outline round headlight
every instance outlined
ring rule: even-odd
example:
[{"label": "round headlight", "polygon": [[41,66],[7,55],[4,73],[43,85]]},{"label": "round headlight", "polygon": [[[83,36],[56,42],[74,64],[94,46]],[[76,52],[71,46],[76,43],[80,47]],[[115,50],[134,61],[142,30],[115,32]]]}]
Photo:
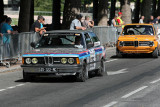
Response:
[{"label": "round headlight", "polygon": [[121,40],[119,43],[119,46],[123,46],[124,44],[123,40],[122,42]]},{"label": "round headlight", "polygon": [[37,64],[38,63],[38,59],[37,58],[33,58],[32,61],[33,64]]},{"label": "round headlight", "polygon": [[67,63],[67,59],[66,58],[62,58],[61,61],[62,64],[66,64]]},{"label": "round headlight", "polygon": [[26,58],[25,61],[27,64],[31,64],[31,58]]},{"label": "round headlight", "polygon": [[149,45],[150,47],[154,46],[154,42],[153,41],[149,41]]},{"label": "round headlight", "polygon": [[74,59],[73,58],[69,58],[68,61],[69,64],[73,64],[74,63]]}]

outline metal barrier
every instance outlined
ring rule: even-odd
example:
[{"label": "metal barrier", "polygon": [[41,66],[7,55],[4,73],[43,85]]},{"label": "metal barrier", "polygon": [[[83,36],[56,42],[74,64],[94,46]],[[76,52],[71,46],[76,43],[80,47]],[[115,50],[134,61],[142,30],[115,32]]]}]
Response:
[{"label": "metal barrier", "polygon": [[118,28],[118,29],[115,27],[108,26],[104,27],[96,26],[98,27],[93,27],[92,30],[99,38],[103,46],[104,45],[114,47],[119,36],[118,35],[118,31],[121,32],[120,29],[122,28]]}]

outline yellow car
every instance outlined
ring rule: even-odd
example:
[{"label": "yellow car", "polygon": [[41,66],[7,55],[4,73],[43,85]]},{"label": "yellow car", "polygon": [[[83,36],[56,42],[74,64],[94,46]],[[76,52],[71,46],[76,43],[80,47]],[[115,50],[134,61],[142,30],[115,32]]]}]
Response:
[{"label": "yellow car", "polygon": [[116,46],[116,53],[118,57],[122,57],[124,55],[132,53],[136,54],[145,53],[151,54],[154,58],[158,58],[159,52],[159,47],[160,47],[158,35],[157,36],[156,31],[152,24],[128,24],[127,26],[126,24],[119,38],[118,39]]}]

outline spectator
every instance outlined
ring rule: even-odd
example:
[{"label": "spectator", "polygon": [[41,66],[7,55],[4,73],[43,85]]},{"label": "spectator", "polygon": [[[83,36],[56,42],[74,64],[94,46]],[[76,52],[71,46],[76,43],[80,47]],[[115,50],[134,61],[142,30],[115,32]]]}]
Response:
[{"label": "spectator", "polygon": [[93,21],[89,21],[89,16],[85,16],[85,19],[82,24],[83,24],[83,27],[88,28],[92,28],[94,25],[94,21],[92,20]]},{"label": "spectator", "polygon": [[150,19],[148,23],[151,24],[152,24],[153,20],[154,20],[154,16],[150,16]]},{"label": "spectator", "polygon": [[41,25],[40,29],[41,28],[47,28],[43,26],[45,22],[45,18],[44,17],[42,23],[40,23]]},{"label": "spectator", "polygon": [[144,18],[146,17],[142,16],[141,17],[139,21],[139,23],[144,23]]},{"label": "spectator", "polygon": [[152,23],[154,24],[158,24],[160,17],[159,15],[158,17],[153,20]]},{"label": "spectator", "polygon": [[75,17],[77,18],[73,20],[70,26],[70,30],[77,30],[75,29],[80,30],[86,30],[86,28],[84,27],[82,27],[81,21],[83,16],[80,14]]},{"label": "spectator", "polygon": [[44,19],[44,17],[42,16],[38,16],[38,19],[32,24],[31,29],[30,31],[33,32],[39,32],[41,36],[43,33],[44,32],[46,32],[45,27],[42,27],[41,29],[41,23],[43,23]]},{"label": "spectator", "polygon": [[119,12],[118,14],[117,21],[118,25],[122,26],[122,29],[124,27],[124,23],[126,23],[121,19],[122,17],[122,12]]},{"label": "spectator", "polygon": [[1,33],[1,29],[4,23],[6,23],[6,19],[9,17],[6,15],[4,15],[2,19],[2,23],[0,25],[0,31]]},{"label": "spectator", "polygon": [[117,25],[117,16],[115,15],[111,22],[111,26],[115,27],[119,27],[121,25]]}]

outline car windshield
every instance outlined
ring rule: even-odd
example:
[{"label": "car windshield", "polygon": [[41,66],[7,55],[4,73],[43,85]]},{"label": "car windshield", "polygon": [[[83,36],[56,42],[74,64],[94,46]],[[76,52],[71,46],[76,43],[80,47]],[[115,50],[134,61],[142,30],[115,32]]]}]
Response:
[{"label": "car windshield", "polygon": [[123,31],[122,34],[125,35],[154,35],[153,27],[149,25],[129,25],[125,26]]},{"label": "car windshield", "polygon": [[44,35],[41,39],[36,45],[36,48],[83,48],[84,43],[82,38],[81,34],[74,34],[76,33],[72,34],[74,33],[64,34],[55,34],[51,33],[53,34],[44,34]]}]

